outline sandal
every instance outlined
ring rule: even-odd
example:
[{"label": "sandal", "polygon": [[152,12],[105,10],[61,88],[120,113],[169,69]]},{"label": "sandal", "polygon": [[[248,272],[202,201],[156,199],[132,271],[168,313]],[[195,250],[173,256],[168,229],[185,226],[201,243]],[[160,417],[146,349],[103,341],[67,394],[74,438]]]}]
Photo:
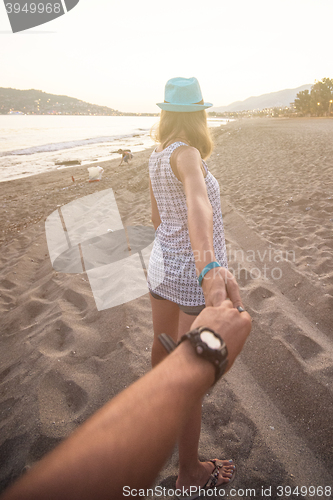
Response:
[{"label": "sandal", "polygon": [[232,476],[227,483],[222,483],[216,487],[218,481],[220,470],[225,464],[218,464],[218,459],[208,460],[215,466],[204,486],[197,488],[197,492],[194,495],[181,497],[176,496],[180,500],[195,500],[202,496],[205,491],[215,488],[224,489],[230,485],[234,480],[236,476],[237,465],[233,471]]},{"label": "sandal", "polygon": [[[220,469],[223,467],[223,464],[217,464],[217,460],[218,459],[210,460],[210,461],[214,466],[214,468],[208,480],[205,484],[201,489],[203,490],[207,490],[211,489],[215,487],[218,481]],[[236,474],[237,467],[236,465],[233,471],[232,476],[227,483],[222,483],[222,484],[218,486],[225,487],[227,486],[234,481]]]}]

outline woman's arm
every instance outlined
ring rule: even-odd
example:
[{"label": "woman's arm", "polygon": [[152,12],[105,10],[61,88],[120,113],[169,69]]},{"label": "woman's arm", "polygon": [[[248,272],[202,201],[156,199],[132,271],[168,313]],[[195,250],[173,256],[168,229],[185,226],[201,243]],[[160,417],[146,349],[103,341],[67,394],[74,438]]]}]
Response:
[{"label": "woman's arm", "polygon": [[[195,259],[197,274],[198,276],[206,265],[215,260],[213,241],[213,211],[208,196],[205,182],[201,167],[202,163],[201,157],[199,152],[196,148],[190,147],[181,147],[174,160],[175,173],[179,178],[183,184],[186,197],[188,212],[188,225],[191,244]],[[239,292],[239,288],[233,275],[226,268],[214,268],[207,273],[204,278],[202,283],[202,287],[205,298],[206,305],[218,306],[228,297],[231,299],[235,307],[242,305]]]},{"label": "woman's arm", "polygon": [[161,221],[158,209],[156,200],[154,196],[152,187],[151,182],[151,180],[149,180],[150,194],[151,201],[152,217],[151,221],[152,220],[155,231],[156,231],[157,227],[160,225]]},{"label": "woman's arm", "polygon": [[188,222],[190,239],[195,258],[197,274],[199,274],[207,264],[215,260],[213,241],[213,211],[208,196],[205,182],[201,167],[201,159],[199,151],[192,147],[179,148],[179,152],[175,160],[176,171],[183,185],[186,197],[188,212]]}]

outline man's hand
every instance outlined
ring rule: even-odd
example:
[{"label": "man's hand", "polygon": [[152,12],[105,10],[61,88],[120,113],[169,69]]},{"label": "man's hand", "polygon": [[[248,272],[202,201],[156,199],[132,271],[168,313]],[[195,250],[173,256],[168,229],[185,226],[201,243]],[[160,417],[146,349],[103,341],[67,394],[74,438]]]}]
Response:
[{"label": "man's hand", "polygon": [[203,326],[213,329],[216,333],[220,334],[227,346],[228,350],[228,363],[226,372],[230,369],[233,363],[240,352],[251,330],[251,319],[249,315],[246,311],[240,313],[233,305],[230,300],[224,300],[220,306],[216,307],[206,307],[199,315],[192,324],[191,329]]}]

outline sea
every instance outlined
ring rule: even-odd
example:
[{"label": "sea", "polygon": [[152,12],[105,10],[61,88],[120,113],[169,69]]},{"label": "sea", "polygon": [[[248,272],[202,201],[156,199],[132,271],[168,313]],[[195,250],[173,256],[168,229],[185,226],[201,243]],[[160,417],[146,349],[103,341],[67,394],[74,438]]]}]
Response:
[{"label": "sea", "polygon": [[[150,136],[151,127],[158,122],[159,117],[143,116],[88,116],[36,115],[0,115],[0,182],[8,181],[58,169],[72,168],[63,164],[69,162],[78,162],[82,165],[89,164],[94,164],[115,158],[121,158],[118,149],[130,149],[133,154],[152,147],[154,143]],[[223,126],[228,120],[213,118],[208,120],[209,127]]]}]

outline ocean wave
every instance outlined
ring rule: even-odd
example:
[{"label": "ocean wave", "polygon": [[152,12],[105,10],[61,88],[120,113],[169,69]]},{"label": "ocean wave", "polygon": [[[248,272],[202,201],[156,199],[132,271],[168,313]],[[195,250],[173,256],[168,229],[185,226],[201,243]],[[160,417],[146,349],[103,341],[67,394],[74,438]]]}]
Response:
[{"label": "ocean wave", "polygon": [[106,136],[86,139],[63,142],[47,144],[43,145],[35,146],[23,149],[14,150],[10,151],[0,152],[0,156],[27,155],[32,155],[37,153],[57,151],[74,148],[82,146],[86,146],[92,144],[100,144],[109,142],[113,142],[115,139],[120,140],[129,137],[133,137],[134,134],[127,134],[129,135],[117,136]]}]

